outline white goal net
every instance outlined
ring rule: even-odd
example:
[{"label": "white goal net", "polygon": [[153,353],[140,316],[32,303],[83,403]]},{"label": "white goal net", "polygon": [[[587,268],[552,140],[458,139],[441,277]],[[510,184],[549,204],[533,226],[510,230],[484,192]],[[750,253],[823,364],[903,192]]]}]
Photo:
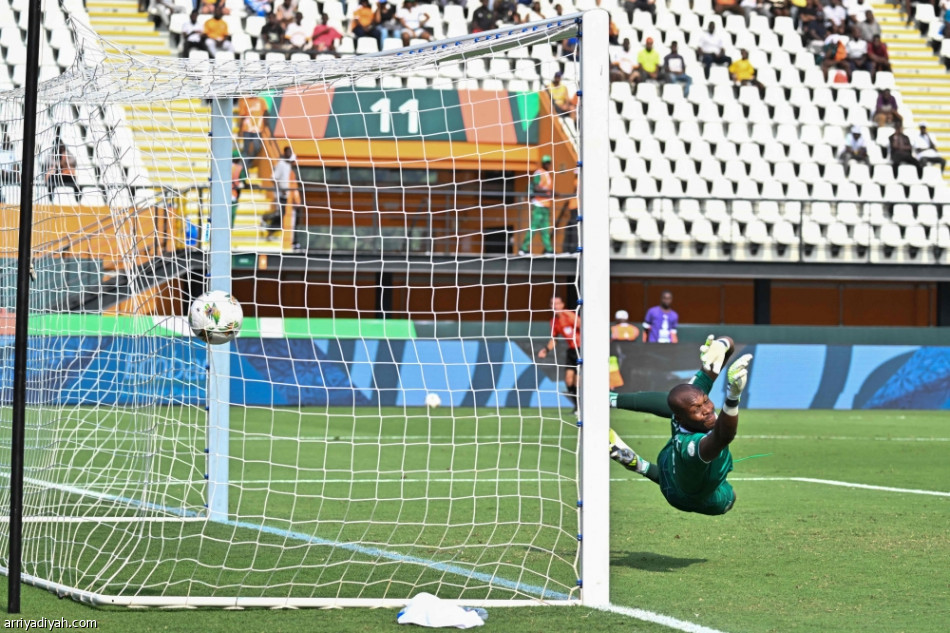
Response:
[{"label": "white goal net", "polygon": [[[582,598],[585,459],[570,376],[578,367],[563,335],[545,359],[536,355],[551,340],[551,297],[563,299],[567,314],[587,319],[581,271],[587,263],[577,201],[584,120],[580,15],[376,55],[343,57],[299,55],[277,60],[256,53],[233,59],[146,58],[118,48],[71,22],[77,59],[62,75],[40,82],[34,183],[20,183],[15,170],[3,170],[0,283],[0,361],[4,405],[11,403],[18,201],[22,187],[32,186],[34,206],[22,570],[26,580],[73,598],[100,604],[244,606],[400,605],[421,590],[465,603],[574,603]],[[232,344],[209,347],[189,331],[185,317],[193,297],[211,288],[229,290],[245,309],[242,333]],[[0,93],[0,147],[18,157],[23,140],[23,95],[20,89]],[[564,86],[566,109],[558,113],[547,86]],[[0,413],[4,443],[10,431],[9,406]],[[607,373],[604,368],[583,377],[593,384]],[[11,535],[0,525],[1,556]]]}]

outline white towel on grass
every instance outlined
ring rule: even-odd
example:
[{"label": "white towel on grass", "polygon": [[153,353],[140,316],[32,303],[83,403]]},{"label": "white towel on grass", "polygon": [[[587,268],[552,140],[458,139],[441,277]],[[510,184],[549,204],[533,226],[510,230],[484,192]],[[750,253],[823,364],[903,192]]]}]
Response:
[{"label": "white towel on grass", "polygon": [[469,611],[460,606],[442,601],[437,597],[428,593],[420,593],[412,598],[398,614],[397,619],[398,624],[414,624],[432,628],[451,627],[465,629],[483,625],[485,621],[474,611]]}]

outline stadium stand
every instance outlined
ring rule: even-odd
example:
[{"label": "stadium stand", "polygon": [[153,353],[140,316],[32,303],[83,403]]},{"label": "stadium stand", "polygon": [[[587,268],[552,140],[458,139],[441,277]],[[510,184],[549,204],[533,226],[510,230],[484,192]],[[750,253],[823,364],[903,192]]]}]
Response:
[{"label": "stadium stand", "polygon": [[[720,257],[761,260],[852,261],[856,259],[900,263],[948,263],[945,234],[950,217],[950,195],[937,165],[892,167],[886,153],[892,127],[875,127],[873,119],[880,89],[891,88],[910,137],[916,133],[918,117],[926,117],[941,148],[949,144],[947,116],[941,104],[949,80],[933,56],[922,53],[927,38],[942,51],[942,17],[919,8],[912,28],[905,27],[895,7],[873,3],[885,40],[895,53],[894,72],[855,70],[847,82],[832,70],[827,78],[788,17],[741,16],[716,14],[708,0],[658,2],[655,15],[635,10],[630,17],[618,0],[602,0],[598,5],[609,10],[621,40],[630,39],[634,53],[652,37],[662,58],[676,40],[692,83],[687,97],[681,84],[614,82],[609,93],[614,106],[608,129],[613,152],[610,163],[611,233],[616,257],[670,259]],[[88,147],[79,157],[82,184],[123,177],[142,185],[192,187],[175,167],[181,153],[162,156],[162,129],[205,124],[192,119],[157,121],[135,108],[103,117],[102,124],[128,131],[119,137],[129,148],[123,174],[99,174],[95,166],[98,147],[89,142],[90,130],[73,130],[75,143]],[[154,5],[151,19],[169,32],[157,31],[149,16],[115,0],[68,1],[64,8],[107,38],[149,55],[175,55],[188,0]],[[468,86],[540,92],[558,70],[560,49],[535,45],[528,56],[467,64]],[[711,22],[725,42],[725,54],[734,60],[745,47],[762,88],[734,85],[726,66],[712,65],[707,76],[694,50]],[[288,53],[266,50],[260,34],[263,18],[240,0],[228,0],[226,20],[235,42],[235,54],[245,58],[286,57]],[[20,0],[0,0],[0,13],[12,17],[0,31],[4,62],[0,84],[17,87],[23,78],[24,7]],[[55,6],[44,15],[44,30],[51,44],[43,55],[43,72],[50,77],[71,62],[76,49],[63,37],[64,13]],[[435,38],[465,33],[478,2],[467,7],[426,5],[421,8],[432,16]],[[329,15],[329,25],[346,35],[356,3],[299,1],[306,27],[313,29],[323,12]],[[458,67],[448,66],[422,76],[386,77],[386,87],[439,88],[460,76]],[[235,238],[256,242],[258,219],[269,207],[266,198],[242,201]],[[851,127],[856,125],[867,142],[868,163],[836,160]],[[336,49],[342,54],[391,49],[402,44],[397,38],[355,40],[347,34]],[[159,157],[147,172],[135,158],[139,148]],[[559,3],[565,13],[597,6],[592,0]],[[552,2],[541,2],[541,15],[554,15]],[[566,64],[565,84],[577,85]]]}]

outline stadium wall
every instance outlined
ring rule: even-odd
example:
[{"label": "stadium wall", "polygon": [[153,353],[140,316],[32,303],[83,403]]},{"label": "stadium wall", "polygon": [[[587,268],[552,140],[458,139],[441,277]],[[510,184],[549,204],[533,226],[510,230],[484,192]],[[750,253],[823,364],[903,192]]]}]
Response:
[{"label": "stadium wall", "polygon": [[[755,357],[743,403],[746,408],[761,409],[950,409],[950,347],[938,346],[904,345],[739,344],[736,354],[752,353]],[[664,391],[692,376],[697,370],[697,349],[692,345],[650,345],[624,343],[613,345],[624,384],[617,391]],[[713,388],[714,400],[721,403],[724,398],[725,377],[721,376]]]},{"label": "stadium wall", "polygon": [[[426,393],[438,393],[445,405],[492,407],[571,407],[560,391],[558,371],[553,361],[535,362],[530,339],[492,340],[251,338],[238,338],[232,361],[232,403],[241,406],[423,406]],[[756,344],[738,350],[756,354],[744,405],[756,409],[950,409],[950,347],[926,346]],[[139,337],[62,336],[36,338],[31,347],[30,403],[111,404],[138,406],[155,402],[205,404],[207,348],[186,338],[164,337],[158,350],[154,341]],[[624,384],[619,391],[664,390],[694,374],[697,363],[695,346],[625,344],[617,349]],[[3,398],[9,402],[12,386],[12,364],[3,369]],[[721,403],[723,384],[717,384],[714,392]]]}]

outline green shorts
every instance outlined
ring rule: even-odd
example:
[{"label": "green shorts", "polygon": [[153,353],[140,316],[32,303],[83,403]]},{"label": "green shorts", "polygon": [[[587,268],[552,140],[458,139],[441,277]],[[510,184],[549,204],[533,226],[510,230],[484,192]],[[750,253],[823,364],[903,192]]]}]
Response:
[{"label": "green shorts", "polygon": [[670,451],[664,450],[659,455],[658,464],[660,475],[660,487],[662,493],[670,505],[682,511],[689,512],[694,512],[707,515],[722,515],[729,511],[733,506],[736,500],[736,496],[732,486],[726,481],[722,481],[718,487],[710,494],[704,497],[685,494],[674,484],[672,464],[672,455]]}]

